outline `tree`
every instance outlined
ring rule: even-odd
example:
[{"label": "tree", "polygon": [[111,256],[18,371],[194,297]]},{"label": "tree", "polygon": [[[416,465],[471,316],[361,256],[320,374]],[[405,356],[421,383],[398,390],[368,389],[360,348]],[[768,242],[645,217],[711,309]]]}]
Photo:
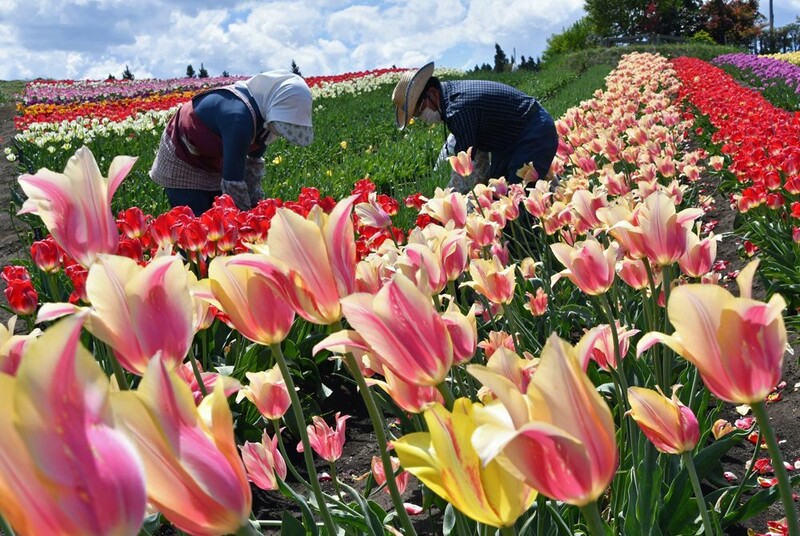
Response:
[{"label": "tree", "polygon": [[746,45],[761,34],[761,29],[757,24],[763,17],[758,11],[758,0],[712,0],[702,6],[701,10],[706,20],[704,28],[717,43],[731,45]]},{"label": "tree", "polygon": [[198,73],[197,77],[200,78],[206,78],[210,77],[208,72],[205,68],[202,62],[201,61],[201,66]]},{"label": "tree", "polygon": [[230,77],[229,71],[225,70],[224,69],[221,75],[223,77]]},{"label": "tree", "polygon": [[291,72],[297,75],[302,77],[302,73],[297,65],[294,60],[292,60],[291,65]]},{"label": "tree", "polygon": [[130,70],[128,66],[126,65],[125,69],[122,74],[122,79],[125,80],[129,80],[131,81],[135,78],[133,74]]},{"label": "tree", "polygon": [[509,64],[508,59],[505,53],[502,49],[499,44],[495,43],[495,49],[496,51],[494,57],[494,71],[498,73],[503,72],[508,64]]},{"label": "tree", "polygon": [[564,30],[559,34],[553,34],[547,40],[547,45],[542,55],[542,59],[546,62],[559,55],[578,51],[590,48],[595,44],[594,22],[588,17],[583,17]]},{"label": "tree", "polygon": [[106,80],[109,81],[114,80],[116,79],[114,75],[110,73],[109,74]]},{"label": "tree", "polygon": [[190,63],[186,68],[186,77],[189,78],[194,78],[195,76],[195,71],[192,65]]}]

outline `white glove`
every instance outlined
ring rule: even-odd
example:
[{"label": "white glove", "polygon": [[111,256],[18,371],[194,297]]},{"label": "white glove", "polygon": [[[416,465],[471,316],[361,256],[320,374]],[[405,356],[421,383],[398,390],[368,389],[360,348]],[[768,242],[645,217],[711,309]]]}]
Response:
[{"label": "white glove", "polygon": [[243,181],[229,181],[222,178],[221,185],[221,189],[223,193],[229,195],[240,210],[245,211],[249,210],[252,208],[250,196],[248,192],[248,185]]},{"label": "white glove", "polygon": [[262,157],[252,157],[248,156],[246,162],[244,179],[247,186],[250,201],[254,207],[260,200],[264,199],[265,195],[262,186],[262,181],[264,174],[264,169],[265,165]]}]

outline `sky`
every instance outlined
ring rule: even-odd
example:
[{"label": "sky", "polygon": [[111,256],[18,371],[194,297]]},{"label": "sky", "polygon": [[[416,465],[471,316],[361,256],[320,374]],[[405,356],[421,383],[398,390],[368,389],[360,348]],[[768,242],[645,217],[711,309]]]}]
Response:
[{"label": "sky", "polygon": [[[184,77],[189,63],[197,72],[202,64],[211,76],[220,76],[224,70],[233,75],[250,75],[270,69],[288,69],[294,61],[304,76],[316,76],[391,67],[417,67],[434,60],[437,66],[468,70],[477,64],[492,63],[497,42],[508,56],[541,57],[548,37],[565,29],[583,16],[583,0],[296,0],[292,1],[156,0],[0,0],[0,80],[24,80],[40,77],[63,79],[105,79],[110,73],[119,78],[127,65],[137,79]],[[774,0],[775,27],[793,22],[800,13],[800,0]],[[767,15],[768,1],[762,0],[761,12]]]}]

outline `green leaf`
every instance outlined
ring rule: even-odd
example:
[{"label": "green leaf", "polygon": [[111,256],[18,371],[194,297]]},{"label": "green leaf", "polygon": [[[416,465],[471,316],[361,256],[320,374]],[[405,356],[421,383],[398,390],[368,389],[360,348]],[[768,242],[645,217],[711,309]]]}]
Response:
[{"label": "green leaf", "polygon": [[455,510],[451,503],[448,503],[446,507],[444,512],[442,528],[443,532],[443,536],[449,536],[455,528],[456,522],[456,515]]},{"label": "green leaf", "polygon": [[[778,486],[776,485],[769,488],[758,491],[741,505],[724,517],[721,522],[724,527],[729,526],[734,523],[742,522],[764,511],[770,506],[780,499],[780,492]],[[792,490],[800,484],[800,475],[795,475],[790,479]]]},{"label": "green leaf", "polygon": [[281,520],[281,529],[280,536],[306,536],[308,533],[301,522],[294,518],[288,511],[284,511]]},{"label": "green leaf", "polygon": [[302,533],[305,534],[309,534],[312,536],[318,536],[318,531],[314,516],[307,501],[293,490],[281,479],[277,478],[279,489],[282,495],[295,501],[300,506],[307,532]]},{"label": "green leaf", "polygon": [[354,499],[358,505],[364,517],[366,524],[365,531],[363,534],[374,536],[383,536],[384,532],[383,527],[383,520],[378,518],[377,514],[368,505],[364,497],[356,490],[352,487],[340,481],[340,484]]}]

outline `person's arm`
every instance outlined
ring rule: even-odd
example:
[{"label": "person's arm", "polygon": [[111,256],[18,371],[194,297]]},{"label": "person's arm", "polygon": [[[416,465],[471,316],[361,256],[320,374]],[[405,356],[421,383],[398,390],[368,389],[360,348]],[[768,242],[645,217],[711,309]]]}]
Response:
[{"label": "person's arm", "polygon": [[[247,182],[248,152],[253,135],[252,122],[248,117],[246,121],[233,115],[229,121],[223,122],[219,129],[223,147],[222,178],[221,188],[223,192],[230,195],[240,210],[249,210],[258,200],[251,197],[249,183]],[[260,189],[260,176],[257,182]],[[262,162],[262,175],[263,173],[263,160]],[[253,192],[256,196],[259,192]]]}]

